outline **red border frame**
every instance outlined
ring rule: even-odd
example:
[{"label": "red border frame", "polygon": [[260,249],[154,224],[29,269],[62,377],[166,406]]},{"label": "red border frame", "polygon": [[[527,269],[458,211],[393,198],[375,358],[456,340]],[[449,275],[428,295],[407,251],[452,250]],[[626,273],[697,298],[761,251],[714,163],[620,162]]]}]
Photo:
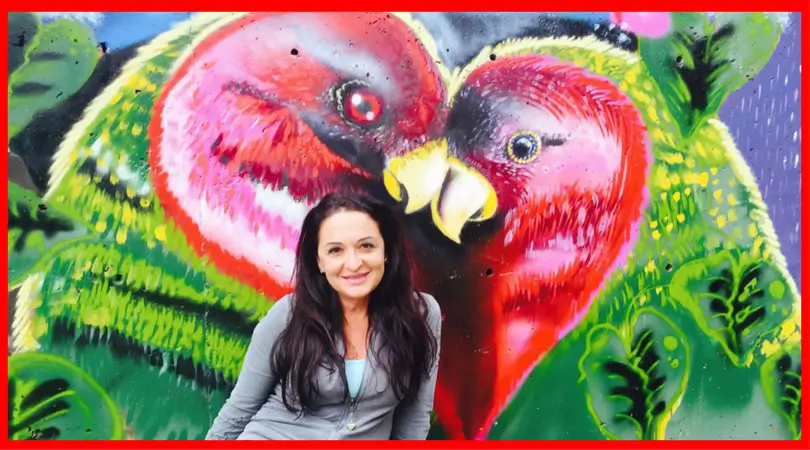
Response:
[{"label": "red border frame", "polygon": [[[534,441],[437,441],[409,442],[398,441],[372,442],[342,441],[326,442],[289,441],[284,443],[262,442],[173,441],[80,441],[32,442],[7,440],[7,408],[0,408],[0,426],[4,431],[2,448],[52,448],[56,449],[127,448],[177,449],[182,448],[342,448],[353,449],[376,448],[425,448],[448,449],[475,448],[495,449],[506,448],[579,448],[583,449],[606,448],[628,449],[633,448],[722,448],[737,449],[760,448],[810,448],[810,437],[805,433],[801,441]],[[295,2],[296,9],[280,7],[272,9],[278,11],[334,11],[401,10],[418,11],[492,11],[495,5],[502,12],[532,11],[551,6],[534,1],[499,1],[495,4],[483,1],[464,1],[411,0],[407,2],[377,1],[371,4],[357,1],[340,1],[341,8],[334,2],[322,1]],[[167,2],[156,0],[142,0],[114,6],[112,2],[95,0],[45,0],[21,9],[20,4],[7,7],[7,11],[77,11],[153,11],[166,12],[188,10],[221,11],[222,3],[212,1],[206,5],[202,1],[175,0],[173,8],[166,10]],[[623,1],[612,8],[599,0],[570,0],[565,3],[567,11],[602,11],[607,9],[636,10],[660,10],[697,11],[706,9],[728,11],[759,11],[762,6],[753,2],[722,0],[711,3],[692,1],[673,2],[668,5],[654,5],[647,1]],[[780,0],[768,3],[769,10],[799,12],[801,29],[801,62],[807,69],[810,40],[810,3],[806,0]],[[810,120],[808,112],[808,72],[801,73],[802,99],[802,129],[807,131]],[[227,5],[235,9],[262,11],[268,8],[267,1],[250,1]],[[802,188],[802,227],[807,230],[809,217],[803,195],[807,189],[806,183]],[[802,169],[808,170],[808,143],[806,139],[802,143]],[[0,308],[0,320],[8,334],[8,308]],[[0,196],[3,217],[8,225],[7,196]],[[803,427],[806,432],[810,426],[806,400],[803,407]],[[805,260],[808,250],[807,239],[801,242],[801,262]],[[802,329],[808,325],[808,315],[803,315],[801,319]],[[0,160],[0,166],[8,170],[8,160]],[[809,370],[806,365],[801,375],[806,379]],[[2,366],[2,375],[7,376],[7,364]],[[7,111],[7,97],[4,97],[3,110]],[[802,356],[808,357],[808,349],[805,345]],[[801,272],[807,280],[806,265]],[[7,66],[7,54],[2,54],[2,58]],[[8,22],[3,22],[3,28],[7,30]],[[4,389],[3,399],[9,394]]]}]

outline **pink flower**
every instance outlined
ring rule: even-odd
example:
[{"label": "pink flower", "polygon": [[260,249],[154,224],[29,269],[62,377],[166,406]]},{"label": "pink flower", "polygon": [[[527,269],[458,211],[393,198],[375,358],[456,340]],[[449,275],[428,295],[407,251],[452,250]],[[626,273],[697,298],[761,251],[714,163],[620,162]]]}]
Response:
[{"label": "pink flower", "polygon": [[610,20],[614,23],[618,24],[623,30],[629,31],[637,35],[652,38],[660,38],[666,35],[669,31],[671,27],[671,20],[670,13],[664,12],[610,12]]}]

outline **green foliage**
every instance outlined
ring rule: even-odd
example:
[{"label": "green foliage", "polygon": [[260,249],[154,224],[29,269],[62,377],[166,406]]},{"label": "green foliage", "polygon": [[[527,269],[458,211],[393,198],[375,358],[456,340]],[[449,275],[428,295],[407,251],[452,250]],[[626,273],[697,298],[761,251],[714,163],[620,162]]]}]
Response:
[{"label": "green foliage", "polygon": [[662,39],[639,38],[640,52],[649,70],[663,93],[670,111],[675,118],[684,136],[689,136],[704,119],[715,115],[727,97],[757,75],[762,69],[775,49],[782,31],[781,27],[774,16],[766,13],[718,13],[713,23],[705,13],[672,13],[673,31]]},{"label": "green foliage", "polygon": [[8,126],[9,140],[23,129],[38,113],[54,107],[64,101],[79,89],[87,80],[96,66],[100,56],[92,29],[80,22],[63,19],[45,24],[40,24],[38,32],[26,49],[23,62],[10,76],[9,81]]},{"label": "green foliage", "polygon": [[801,407],[802,389],[801,350],[800,345],[796,344],[781,349],[776,353],[770,356],[761,369],[761,379],[764,392],[769,405],[783,417],[791,433],[793,439],[801,440],[801,420],[802,414]]},{"label": "green foliage", "polygon": [[[648,185],[651,199],[633,251],[623,268],[610,275],[585,318],[541,359],[498,418],[489,434],[488,439],[661,439],[668,424],[666,439],[725,438],[742,435],[752,438],[784,438],[784,433],[762,424],[776,419],[776,414],[762,409],[765,404],[760,389],[758,359],[752,362],[758,344],[785,319],[797,297],[783,269],[763,255],[723,251],[727,247],[756,248],[768,227],[766,213],[757,211],[762,196],[748,185],[755,180],[733,163],[740,155],[724,126],[713,118],[727,96],[762,70],[778,40],[779,26],[766,14],[718,14],[713,25],[704,13],[673,13],[675,33],[664,39],[640,38],[642,65],[623,65],[589,49],[554,49],[553,44],[538,46],[535,53],[546,53],[612,79],[632,100],[648,126],[653,162]],[[597,370],[600,357],[629,365],[643,335],[622,323],[629,310],[653,307],[677,326],[690,349],[689,367],[667,377],[666,387],[676,392],[658,391],[665,408],[676,404],[678,409],[657,415],[639,414],[644,408],[631,409],[632,399],[615,396],[613,390],[630,389],[629,377],[607,378],[605,370]],[[589,382],[576,385],[571,360],[585,354],[587,342],[589,355],[582,360],[598,365],[584,377]],[[724,313],[713,313],[710,287],[722,273],[723,280],[712,286],[734,292],[713,305]],[[635,403],[655,412],[654,396]],[[641,363],[634,371],[624,373],[643,379]],[[761,41],[750,37],[749,33],[762,33]]]},{"label": "green foliage", "polygon": [[[55,257],[48,271],[63,275],[58,279],[50,277],[43,281],[39,291],[42,295],[42,305],[37,314],[44,319],[48,330],[52,330],[55,322],[66,323],[87,335],[90,340],[101,339],[100,334],[94,334],[96,329],[109,333],[115,333],[129,342],[137,343],[130,356],[159,353],[167,360],[183,359],[207,370],[206,380],[214,384],[213,377],[218,381],[234,382],[239,373],[251,332],[260,318],[251,311],[241,311],[234,308],[238,304],[226,302],[232,298],[229,293],[210,288],[198,291],[184,277],[174,278],[169,271],[150,265],[143,259],[132,258],[138,254],[114,244],[93,243],[72,246]],[[53,338],[56,333],[50,333],[40,338],[40,343]],[[189,278],[192,282],[196,274],[189,270]]]},{"label": "green foliage", "polygon": [[73,363],[55,355],[39,353],[20,353],[8,358],[8,387],[9,409],[8,440],[115,440],[124,438],[123,420],[118,410],[104,390],[88,375]]},{"label": "green foliage", "polygon": [[38,17],[34,13],[26,12],[8,12],[8,73],[9,75],[23,63],[25,56],[25,50],[28,46],[35,35],[40,25]]},{"label": "green foliage", "polygon": [[33,192],[22,188],[12,182],[8,182],[8,254],[9,258],[8,279],[10,289],[22,282],[24,278],[36,270],[38,265],[48,263],[46,256],[52,256],[66,246],[76,242],[93,239],[95,235],[89,227],[44,202]]},{"label": "green foliage", "polygon": [[683,395],[688,377],[690,360],[689,345],[679,328],[663,314],[652,308],[644,308],[637,311],[623,328],[602,323],[589,331],[587,338],[587,347],[580,362],[581,380],[587,381],[586,399],[593,418],[605,436],[611,439],[663,439],[667,423]]},{"label": "green foliage", "polygon": [[[137,68],[130,65],[121,73],[118,95],[98,111],[91,107],[84,114],[92,123],[71,130],[80,136],[77,142],[68,137],[61,145],[71,147],[71,157],[56,160],[50,172],[62,175],[53,179],[48,198],[48,212],[55,207],[68,216],[87,220],[95,239],[61,249],[33,272],[42,272],[25,303],[27,321],[16,329],[23,340],[36,342],[40,349],[66,357],[92,375],[127,415],[126,420],[134,437],[144,439],[202,439],[238,373],[253,326],[273,302],[251,288],[217,272],[215,265],[195,254],[181,233],[167,221],[150,185],[147,159],[148,137],[146,133],[155,96],[169,75],[168,70],[208,22],[200,22],[198,26],[153,49]],[[131,176],[125,179],[118,177],[119,172],[93,173],[100,164],[116,164]],[[143,396],[153,389],[182,395],[183,403],[171,396]],[[92,146],[98,153],[86,152]]]},{"label": "green foliage", "polygon": [[682,304],[690,309],[702,331],[716,340],[723,348],[734,365],[744,365],[762,340],[779,327],[782,322],[789,317],[794,300],[780,271],[759,256],[731,248],[682,266],[673,276],[670,293]]},{"label": "green foliage", "polygon": [[79,340],[85,344],[78,351],[75,335],[66,333],[59,340],[43,346],[48,353],[63,355],[94,379],[114,402],[124,416],[127,439],[157,440],[174,439],[200,440],[204,438],[211,424],[230,393],[227,389],[204,389],[190,377],[178,375],[176,371],[176,360],[164,359],[166,355],[159,352],[152,353],[149,358],[136,358],[130,353],[143,348],[135,344],[126,345],[126,352],[112,351],[107,341],[108,335],[104,334],[101,339]]},{"label": "green foliage", "polygon": [[579,361],[585,350],[585,335],[572,333],[559,342],[538,364],[531,372],[494,424],[486,439],[493,440],[601,440],[605,439],[598,426],[591,418],[583,393],[583,385],[576,382],[580,376],[578,367]]}]

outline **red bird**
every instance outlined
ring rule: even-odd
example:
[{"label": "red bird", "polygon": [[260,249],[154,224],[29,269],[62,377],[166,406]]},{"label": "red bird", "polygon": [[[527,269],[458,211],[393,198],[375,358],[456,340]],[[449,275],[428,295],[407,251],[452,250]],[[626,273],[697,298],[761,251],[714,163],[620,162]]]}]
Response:
[{"label": "red bird", "polygon": [[[446,131],[447,147],[452,155],[443,168],[447,176],[431,203],[434,223],[451,239],[460,243],[460,234],[472,215],[490,217],[495,210],[495,231],[484,237],[474,229],[465,229],[467,245],[460,252],[457,270],[440,272],[434,267],[423,271],[436,274],[430,282],[445,315],[440,375],[436,395],[436,410],[447,434],[453,438],[484,438],[512,394],[539,359],[578,322],[611,269],[628,254],[647,197],[645,181],[650,159],[645,125],[631,102],[608,80],[549,57],[532,55],[499,58],[472,70],[453,100]],[[398,178],[408,196],[431,197],[424,186],[436,186],[432,179],[412,175]]]},{"label": "red bird", "polygon": [[157,101],[150,127],[150,165],[156,190],[166,214],[180,227],[198,253],[212,259],[219,270],[274,298],[288,292],[295,249],[303,216],[323,194],[340,189],[363,190],[381,175],[387,158],[408,152],[428,140],[431,124],[445,102],[445,87],[433,59],[404,21],[384,13],[255,13],[232,22],[205,39],[171,76]]}]

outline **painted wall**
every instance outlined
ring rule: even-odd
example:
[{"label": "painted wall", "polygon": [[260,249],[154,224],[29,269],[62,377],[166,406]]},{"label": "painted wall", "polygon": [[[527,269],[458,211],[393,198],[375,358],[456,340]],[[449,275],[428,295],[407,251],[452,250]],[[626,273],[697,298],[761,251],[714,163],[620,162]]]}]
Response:
[{"label": "painted wall", "polygon": [[9,14],[9,327],[10,439],[201,439],[235,382],[254,325],[288,288],[293,252],[303,214],[325,192],[344,188],[371,193],[402,209],[417,254],[420,289],[436,295],[444,311],[442,359],[431,439],[796,439],[800,437],[800,101],[800,22],[798,14],[233,14],[141,13]]}]

